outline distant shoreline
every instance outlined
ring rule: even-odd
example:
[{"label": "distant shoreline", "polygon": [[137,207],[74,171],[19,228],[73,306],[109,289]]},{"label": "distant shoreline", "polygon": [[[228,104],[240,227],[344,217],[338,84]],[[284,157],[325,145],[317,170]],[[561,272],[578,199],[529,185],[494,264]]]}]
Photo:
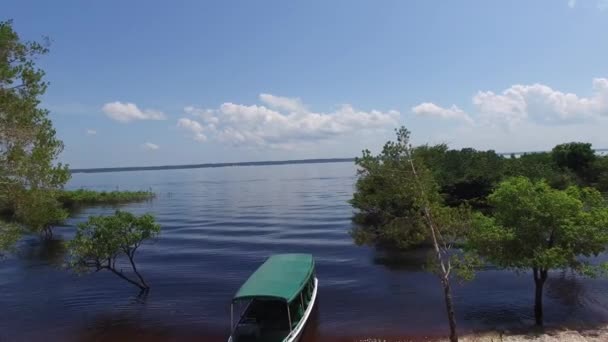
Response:
[{"label": "distant shoreline", "polygon": [[[244,162],[214,163],[175,165],[147,166],[119,167],[95,168],[78,168],[69,170],[72,173],[92,173],[115,172],[141,171],[162,170],[190,169],[201,168],[237,167],[242,166],[255,166],[278,165],[305,164],[335,163],[340,162],[354,162],[356,158],[327,158],[323,159],[306,159],[292,160],[270,161]],[[530,151],[526,152],[510,152],[496,153],[503,156],[518,155],[532,153],[547,152],[545,151]],[[608,149],[604,148],[600,149],[595,149],[596,153],[604,153],[608,152]]]},{"label": "distant shoreline", "polygon": [[91,168],[70,169],[70,173],[92,173],[115,172],[141,171],[162,170],[190,169],[201,168],[237,167],[242,166],[255,166],[278,165],[305,164],[335,163],[342,162],[354,162],[356,158],[330,158],[326,159],[309,159],[293,160],[271,161],[245,162],[219,163],[190,164],[180,165],[145,166],[123,167]]}]

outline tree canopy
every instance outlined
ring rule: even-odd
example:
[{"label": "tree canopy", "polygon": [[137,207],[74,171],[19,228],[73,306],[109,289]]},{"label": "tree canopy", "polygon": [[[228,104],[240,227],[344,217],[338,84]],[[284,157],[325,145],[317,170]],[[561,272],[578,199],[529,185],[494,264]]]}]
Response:
[{"label": "tree canopy", "polygon": [[536,286],[536,297],[535,312],[537,323],[542,325],[542,288],[550,270],[555,269],[572,269],[581,273],[589,273],[593,268],[581,256],[588,257],[597,255],[605,250],[608,243],[608,207],[602,195],[595,189],[572,186],[562,190],[552,188],[544,181],[532,181],[524,177],[516,177],[504,180],[489,197],[489,202],[493,208],[493,213],[490,217],[479,213],[475,216],[473,227],[468,237],[467,247],[498,267],[518,269],[532,269]]},{"label": "tree canopy", "polygon": [[[14,213],[19,220],[24,221],[30,220],[30,215],[36,215],[34,229],[48,229],[51,224],[64,215],[56,211],[57,205],[54,190],[62,188],[69,177],[67,166],[60,163],[55,164],[56,159],[63,149],[63,144],[57,137],[51,121],[48,116],[48,110],[40,108],[40,98],[46,91],[48,84],[44,79],[45,72],[35,65],[35,58],[48,52],[47,43],[22,42],[12,27],[12,21],[0,22],[0,210]],[[35,208],[31,201],[34,197],[37,201]],[[45,219],[46,212],[50,215]]]},{"label": "tree canopy", "polygon": [[[417,184],[413,176],[408,154],[409,132],[404,128],[397,130],[397,141],[390,141],[386,143],[379,155],[373,156],[369,150],[363,151],[363,156],[355,161],[358,168],[358,178],[356,184],[356,190],[350,203],[359,211],[352,217],[357,226],[351,231],[356,243],[381,244],[388,244],[403,248],[419,244],[428,239],[429,236],[425,228],[423,218],[420,214],[422,209],[421,204],[412,194],[416,191]],[[428,194],[434,202],[438,200],[437,184],[432,180],[428,185]],[[418,165],[426,180],[431,180],[423,167],[417,160]]]},{"label": "tree canopy", "polygon": [[[68,243],[71,256],[71,265],[78,272],[107,270],[145,291],[149,287],[137,269],[134,259],[137,251],[144,241],[154,238],[160,233],[161,228],[152,215],[146,214],[138,217],[128,212],[116,211],[114,216],[92,216],[85,222],[79,225],[74,239]],[[135,279],[124,274],[117,263],[121,257],[126,257],[132,270],[136,277]]]},{"label": "tree canopy", "polygon": [[433,252],[429,260],[430,269],[439,277],[443,290],[450,330],[450,341],[458,341],[456,323],[451,291],[451,279],[453,274],[466,274],[467,267],[466,260],[450,251],[455,242],[465,236],[469,225],[470,211],[468,206],[451,207],[444,204],[435,175],[427,166],[426,161],[446,162],[434,157],[437,153],[442,154],[441,147],[414,149],[409,144],[409,131],[403,127],[396,131],[397,135],[396,141],[388,141],[379,155],[373,157],[369,151],[363,151],[363,157],[356,160],[359,171],[359,177],[356,184],[357,189],[350,203],[360,211],[355,214],[354,221],[360,223],[350,232],[358,244],[387,245],[402,248],[413,246],[425,241],[433,247]]}]

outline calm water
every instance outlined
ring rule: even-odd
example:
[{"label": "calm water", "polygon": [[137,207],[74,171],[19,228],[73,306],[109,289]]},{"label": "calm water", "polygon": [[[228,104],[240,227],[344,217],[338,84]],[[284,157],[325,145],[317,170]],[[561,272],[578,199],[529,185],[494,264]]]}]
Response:
[{"label": "calm water", "polygon": [[[355,167],[349,163],[88,174],[76,174],[68,186],[72,188],[154,190],[159,196],[150,202],[125,205],[121,208],[137,213],[152,212],[163,227],[162,235],[155,243],[142,247],[137,257],[138,265],[152,289],[146,298],[137,297],[137,289],[107,272],[78,276],[61,269],[65,253],[61,241],[71,238],[74,225],[92,214],[110,214],[115,207],[91,208],[81,211],[56,231],[55,240],[42,241],[34,236],[21,242],[18,255],[0,262],[0,340],[98,340],[182,340],[225,341],[229,323],[229,299],[248,276],[269,254],[281,252],[307,252],[315,255],[320,283],[318,310],[307,332],[306,341],[353,340],[357,337],[434,336],[443,334],[446,329],[444,307],[437,279],[423,271],[421,265],[426,257],[424,252],[413,252],[395,257],[353,244],[348,234],[352,209],[348,204],[355,179]],[[531,325],[533,283],[530,275],[486,269],[472,282],[456,286],[455,299],[460,329],[465,331],[495,328],[521,328]],[[545,301],[546,319],[549,324],[599,324],[608,322],[608,280],[580,279],[569,274],[553,273],[547,285]]]}]

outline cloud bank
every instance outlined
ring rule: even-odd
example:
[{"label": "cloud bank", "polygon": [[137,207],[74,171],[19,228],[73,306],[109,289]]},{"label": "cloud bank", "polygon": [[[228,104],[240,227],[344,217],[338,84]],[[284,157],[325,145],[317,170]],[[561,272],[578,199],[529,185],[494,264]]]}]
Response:
[{"label": "cloud bank", "polygon": [[184,108],[184,112],[196,119],[180,118],[177,123],[178,127],[188,132],[196,140],[206,142],[207,138],[238,146],[279,148],[284,149],[293,149],[297,144],[327,140],[350,134],[356,134],[366,131],[391,129],[397,126],[400,114],[394,110],[384,112],[375,110],[367,111],[358,110],[349,104],[345,104],[330,112],[316,112],[307,109],[300,99],[284,97],[268,94],[260,94],[259,99],[262,104],[245,105],[228,102],[221,105],[217,109],[199,108],[191,106]]},{"label": "cloud bank", "polygon": [[413,114],[444,119],[457,119],[480,125],[513,127],[526,122],[532,122],[543,125],[556,125],[586,122],[608,117],[608,78],[594,78],[592,82],[592,94],[587,98],[576,94],[560,91],[543,84],[519,85],[514,85],[497,94],[492,91],[479,91],[471,99],[473,110],[470,115],[461,110],[455,105],[449,108],[444,108],[428,101],[412,108]]}]

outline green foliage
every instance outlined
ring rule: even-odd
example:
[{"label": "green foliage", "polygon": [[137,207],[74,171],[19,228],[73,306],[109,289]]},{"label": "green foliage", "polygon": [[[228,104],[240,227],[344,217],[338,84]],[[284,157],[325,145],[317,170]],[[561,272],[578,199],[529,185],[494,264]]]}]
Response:
[{"label": "green foliage", "polygon": [[8,223],[0,220],[0,257],[4,254],[2,253],[11,249],[14,244],[20,237],[22,233],[20,227],[14,224]]},{"label": "green foliage", "polygon": [[61,191],[58,196],[58,200],[67,208],[75,207],[83,205],[115,204],[116,204],[148,200],[156,195],[150,191],[109,191],[111,192],[101,191],[101,192],[83,189],[69,191],[65,190]]},{"label": "green foliage", "polygon": [[558,167],[563,168],[567,168],[580,174],[587,171],[596,158],[595,152],[592,148],[590,143],[572,142],[555,146],[552,151],[552,155]]},{"label": "green foliage", "polygon": [[[64,148],[62,142],[56,138],[55,131],[49,118],[47,110],[39,108],[40,98],[44,93],[48,85],[44,80],[44,71],[36,67],[35,62],[36,57],[46,54],[48,50],[45,44],[34,42],[22,42],[12,27],[12,22],[0,22],[0,210],[21,213],[17,215],[17,219],[25,219],[27,224],[33,223],[36,229],[43,226],[45,230],[62,215],[57,212],[53,194],[45,195],[39,201],[32,194],[42,195],[43,190],[51,192],[62,187],[69,178],[69,173],[66,165],[52,164]],[[33,213],[32,210],[53,212],[48,216],[48,221],[44,222],[45,213]],[[26,203],[32,199],[37,203]],[[31,213],[35,215],[35,219],[30,218]]]},{"label": "green foliage", "polygon": [[448,150],[446,145],[429,146],[425,145],[409,150],[409,132],[404,128],[397,130],[397,140],[386,142],[380,154],[374,156],[367,150],[363,151],[363,157],[355,159],[359,175],[356,185],[356,190],[350,203],[358,210],[352,218],[357,227],[351,232],[357,244],[387,245],[406,248],[430,241],[427,228],[421,214],[422,204],[417,194],[419,186],[413,176],[408,154],[411,154],[428,199],[438,213],[447,211],[443,204],[456,208],[462,206],[485,207],[485,199],[502,175],[502,157],[492,151],[482,152],[471,149]]},{"label": "green foliage", "polygon": [[[86,223],[79,224],[75,237],[69,244],[71,259],[71,265],[76,271],[85,272],[90,270],[97,271],[105,269],[110,271],[142,289],[147,289],[148,287],[143,278],[138,272],[134,262],[135,253],[144,241],[154,238],[160,233],[161,228],[152,215],[146,214],[138,217],[128,212],[116,211],[114,216],[91,216]],[[127,258],[138,280],[131,279],[118,270],[116,263],[121,256]]]},{"label": "green foliage", "polygon": [[538,325],[543,324],[543,311],[542,307],[543,287],[551,269],[571,269],[584,275],[601,274],[605,268],[597,265],[590,265],[582,256],[587,257],[596,256],[607,249],[608,241],[608,207],[605,200],[596,189],[572,186],[564,190],[553,189],[544,181],[535,182],[525,177],[514,177],[501,183],[493,194],[489,196],[489,201],[494,208],[492,218],[478,213],[474,219],[467,243],[468,250],[474,252],[499,267],[515,269],[531,269],[534,277],[535,285],[535,318]]},{"label": "green foliage", "polygon": [[504,158],[493,151],[480,151],[470,148],[466,148],[459,150],[449,150],[446,145],[428,146],[424,145],[414,149],[414,153],[430,168],[439,186],[447,204],[451,206],[457,206],[465,203],[477,208],[486,208],[486,198],[491,192],[496,184],[502,179],[504,171]]},{"label": "green foliage", "polygon": [[[385,144],[380,155],[372,156],[369,150],[363,151],[363,156],[355,161],[358,168],[359,177],[356,183],[356,190],[350,203],[359,211],[352,217],[357,226],[350,232],[357,244],[385,244],[402,248],[419,244],[428,239],[428,235],[421,214],[421,205],[419,196],[415,196],[417,184],[413,176],[408,156],[409,132],[404,127],[397,131],[397,141],[390,141]],[[439,199],[436,185],[423,165],[418,165],[429,189],[429,194],[435,201]]]},{"label": "green foliage", "polygon": [[56,199],[56,192],[49,190],[32,189],[21,192],[16,198],[14,206],[15,210],[14,215],[16,219],[31,231],[35,233],[44,233],[48,235],[52,234],[51,226],[62,223],[68,216],[67,212]]},{"label": "green foliage", "polygon": [[603,192],[608,192],[608,156],[598,156],[590,166],[589,171],[591,181],[589,185]]},{"label": "green foliage", "polygon": [[505,160],[505,172],[504,177],[523,176],[535,181],[545,180],[551,186],[558,189],[564,189],[569,186],[577,183],[577,177],[575,173],[570,170],[560,168],[555,161],[552,153],[545,152],[524,154],[518,157],[513,157]]},{"label": "green foliage", "polygon": [[536,268],[543,269],[570,268],[578,270],[585,264],[577,257],[596,255],[604,251],[608,242],[608,208],[600,193],[596,189],[571,187],[565,190],[552,189],[545,181],[535,182],[523,177],[516,177],[504,181],[488,199],[494,208],[494,215],[490,217],[479,214],[475,217],[473,229],[468,241],[470,247],[495,265],[510,268]]}]

